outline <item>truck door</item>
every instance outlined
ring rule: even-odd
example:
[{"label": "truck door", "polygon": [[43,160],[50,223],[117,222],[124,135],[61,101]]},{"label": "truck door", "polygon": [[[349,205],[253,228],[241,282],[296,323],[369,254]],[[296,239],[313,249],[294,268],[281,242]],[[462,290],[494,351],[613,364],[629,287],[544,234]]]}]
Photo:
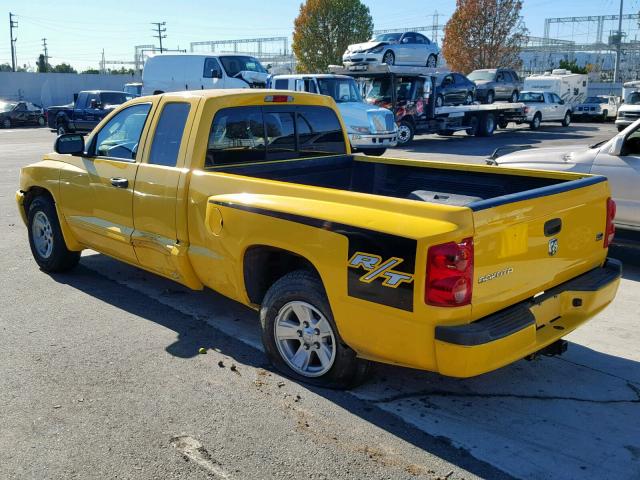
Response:
[{"label": "truck door", "polygon": [[87,131],[92,130],[100,121],[105,116],[105,112],[103,108],[102,101],[99,93],[90,93],[87,98],[86,104],[81,119],[81,129]]},{"label": "truck door", "polygon": [[139,152],[143,152],[147,127],[147,120],[152,110],[152,101],[134,104],[122,110],[108,121],[101,129],[92,136],[85,155],[81,157],[71,157],[66,160],[70,167],[60,171],[60,204],[65,217],[79,242],[85,245],[131,263],[138,263],[130,240],[133,230],[133,188],[139,163]]},{"label": "truck door", "polygon": [[[74,129],[81,130],[86,130],[85,109],[88,104],[88,98],[90,95],[86,92],[81,92],[78,96],[74,104],[74,108],[73,112],[72,119]],[[96,98],[98,96],[94,94]]]},{"label": "truck door", "polygon": [[138,260],[141,265],[162,275],[184,283],[184,277],[181,266],[186,258],[180,256],[180,238],[186,246],[186,231],[182,237],[179,233],[179,222],[186,229],[186,199],[181,194],[185,189],[186,182],[185,155],[190,129],[197,103],[169,101],[162,99],[158,107],[159,115],[155,115],[150,129],[149,140],[136,175],[133,202],[133,218],[134,230],[132,236],[132,243]]}]

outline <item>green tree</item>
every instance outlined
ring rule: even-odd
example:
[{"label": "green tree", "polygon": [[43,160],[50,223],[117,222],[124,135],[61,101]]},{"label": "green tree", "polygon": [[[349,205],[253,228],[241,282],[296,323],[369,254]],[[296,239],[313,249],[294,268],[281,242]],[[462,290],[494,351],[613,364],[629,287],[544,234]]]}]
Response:
[{"label": "green tree", "polygon": [[451,69],[467,73],[476,69],[502,67],[509,67],[518,68],[521,62],[519,56],[522,46],[526,39],[527,31],[520,16],[522,5],[522,0],[457,0],[456,10],[446,25],[442,53]]},{"label": "green tree", "polygon": [[325,72],[329,64],[340,64],[342,56],[348,45],[366,41],[372,36],[373,24],[369,9],[359,0],[308,0],[300,6],[300,12],[294,23],[293,43],[292,48],[298,60],[297,71],[302,72]]},{"label": "green tree", "polygon": [[61,63],[50,69],[51,72],[58,73],[77,73],[77,71],[69,64],[65,63]]},{"label": "green tree", "polygon": [[134,75],[135,73],[133,69],[129,68],[124,67],[124,66],[119,69],[113,69],[109,70],[110,75],[111,74],[128,75]]},{"label": "green tree", "polygon": [[7,72],[12,71],[12,69],[11,65],[7,63],[2,63],[4,64],[0,64],[0,72]]},{"label": "green tree", "polygon": [[589,73],[588,67],[582,67],[578,66],[576,60],[569,61],[567,60],[560,60],[558,68],[568,70],[573,73],[580,74],[585,74]]},{"label": "green tree", "polygon": [[37,61],[37,72],[40,73],[44,73],[48,72],[51,68],[51,66],[47,63],[44,55],[40,54]]},{"label": "green tree", "polygon": [[98,69],[90,68],[80,72],[83,74],[99,74],[100,72]]}]

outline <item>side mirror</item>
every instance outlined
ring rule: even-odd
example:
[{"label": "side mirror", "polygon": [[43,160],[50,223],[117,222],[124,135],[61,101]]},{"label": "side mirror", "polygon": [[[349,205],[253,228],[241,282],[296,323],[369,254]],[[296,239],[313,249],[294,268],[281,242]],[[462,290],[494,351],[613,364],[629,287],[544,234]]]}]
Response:
[{"label": "side mirror", "polygon": [[622,152],[625,140],[625,135],[621,134],[618,134],[614,139],[614,140],[610,149],[609,154],[613,156],[620,156]]},{"label": "side mirror", "polygon": [[84,142],[84,137],[80,134],[72,133],[74,134],[65,134],[58,136],[54,144],[54,151],[60,154],[83,155],[85,147]]},{"label": "side mirror", "polygon": [[565,103],[565,101],[561,99],[559,102],[560,105],[564,105]]}]

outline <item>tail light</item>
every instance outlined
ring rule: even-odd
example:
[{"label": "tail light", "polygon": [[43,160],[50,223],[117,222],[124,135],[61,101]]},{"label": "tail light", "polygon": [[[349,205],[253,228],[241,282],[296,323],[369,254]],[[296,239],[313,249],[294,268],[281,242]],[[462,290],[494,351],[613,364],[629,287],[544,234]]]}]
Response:
[{"label": "tail light", "polygon": [[524,108],[524,112],[525,114],[529,113],[530,107],[526,106]]},{"label": "tail light", "polygon": [[467,238],[459,243],[452,242],[433,246],[429,248],[427,258],[425,297],[425,302],[430,305],[448,307],[463,306],[471,303],[473,283],[474,246],[472,238]]},{"label": "tail light", "polygon": [[607,207],[606,228],[603,247],[608,248],[613,241],[615,234],[615,226],[614,221],[616,213],[616,202],[611,198],[607,198]]},{"label": "tail light", "polygon": [[294,99],[293,96],[287,95],[269,95],[264,98],[265,103],[266,102],[277,103],[286,103],[293,102]]}]

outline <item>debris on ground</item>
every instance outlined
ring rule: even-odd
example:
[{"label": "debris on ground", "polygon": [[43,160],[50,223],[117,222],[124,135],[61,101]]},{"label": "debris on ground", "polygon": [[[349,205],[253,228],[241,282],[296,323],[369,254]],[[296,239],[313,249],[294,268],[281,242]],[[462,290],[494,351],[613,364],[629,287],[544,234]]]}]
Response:
[{"label": "debris on ground", "polygon": [[225,366],[225,365],[223,361],[224,360],[220,360],[218,363],[218,365],[220,368],[224,368]]},{"label": "debris on ground", "polygon": [[201,354],[205,354],[207,353],[207,349],[203,347],[200,347],[198,351]]}]

